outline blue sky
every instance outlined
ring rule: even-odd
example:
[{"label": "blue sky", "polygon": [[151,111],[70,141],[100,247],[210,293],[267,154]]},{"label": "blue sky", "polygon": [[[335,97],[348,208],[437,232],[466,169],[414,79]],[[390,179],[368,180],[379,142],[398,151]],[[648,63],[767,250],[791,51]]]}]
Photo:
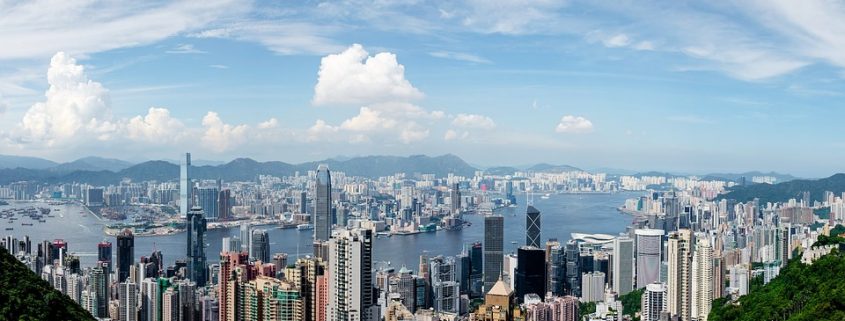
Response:
[{"label": "blue sky", "polygon": [[590,168],[601,167],[692,172],[774,170],[805,176],[823,176],[839,171],[845,147],[842,130],[845,73],[845,4],[838,1],[651,2],[647,1],[311,1],[271,3],[220,0],[189,3],[52,2],[48,1],[0,3],[0,154],[39,156],[61,161],[92,155],[133,160],[176,158],[179,152],[191,151],[195,158],[225,160],[237,157],[298,162],[343,155],[396,155],[453,153],[476,165],[514,165],[547,162]]}]

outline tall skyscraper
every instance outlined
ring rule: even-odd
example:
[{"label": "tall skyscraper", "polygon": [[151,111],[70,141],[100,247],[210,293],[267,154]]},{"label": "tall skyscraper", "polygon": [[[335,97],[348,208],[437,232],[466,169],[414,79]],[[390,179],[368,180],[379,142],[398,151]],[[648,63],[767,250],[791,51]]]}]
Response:
[{"label": "tall skyscraper", "polygon": [[488,292],[499,279],[502,273],[503,267],[503,255],[504,239],[503,235],[504,225],[504,217],[492,215],[485,217],[484,230],[485,239],[484,244],[484,292]]},{"label": "tall skyscraper", "polygon": [[633,290],[634,280],[634,252],[633,239],[620,236],[613,240],[612,263],[612,289],[619,295],[627,294]]},{"label": "tall skyscraper", "polygon": [[527,208],[526,217],[526,246],[529,246],[540,249],[541,239],[541,215],[540,211],[530,204]]},{"label": "tall skyscraper", "polygon": [[654,283],[646,285],[645,291],[642,296],[641,303],[641,321],[657,321],[661,320],[661,313],[666,312],[667,310],[666,286],[662,283]]},{"label": "tall skyscraper", "polygon": [[250,240],[251,236],[250,227],[248,222],[242,222],[240,225],[240,236],[241,252],[250,253]]},{"label": "tall skyscraper", "polygon": [[126,229],[116,236],[117,250],[117,257],[116,261],[117,269],[117,282],[124,282],[129,276],[130,267],[134,264],[134,236],[129,229]]},{"label": "tall skyscraper", "polygon": [[604,300],[606,275],[603,272],[596,271],[582,274],[582,282],[581,286],[582,294],[581,298],[583,302],[596,302]]},{"label": "tall skyscraper", "polygon": [[206,222],[202,208],[198,207],[194,207],[188,212],[187,221],[187,237],[188,279],[196,283],[196,285],[201,287],[205,285],[207,278],[206,271],[207,267],[205,249],[205,235],[207,227]]},{"label": "tall skyscraper", "polygon": [[692,318],[699,320],[706,321],[711,309],[711,305],[714,298],[713,265],[713,250],[708,239],[706,237],[697,238],[695,249],[692,260],[692,306],[691,310]]},{"label": "tall skyscraper", "polygon": [[692,297],[690,288],[691,282],[691,234],[689,230],[681,229],[670,235],[668,243],[667,254],[668,267],[667,284],[668,310],[672,316],[677,316],[680,321],[687,321],[691,320],[691,301]]},{"label": "tall skyscraper", "polygon": [[581,296],[581,277],[580,254],[580,248],[578,244],[575,240],[569,240],[565,246],[565,291],[568,295],[577,296]]},{"label": "tall skyscraper", "polygon": [[658,282],[660,278],[661,255],[663,248],[663,239],[664,231],[656,229],[637,229],[635,231],[637,246],[636,244],[637,253],[636,262],[637,266],[636,281],[636,287],[641,288],[650,283]]},{"label": "tall skyscraper", "polygon": [[516,298],[518,302],[522,302],[526,294],[532,293],[541,296],[545,296],[546,290],[546,276],[545,251],[537,247],[523,246],[518,249],[517,256],[518,261],[516,271]]},{"label": "tall skyscraper", "polygon": [[331,219],[330,217],[332,213],[331,176],[327,165],[321,164],[317,168],[315,192],[316,196],[314,200],[314,241],[328,241],[331,236]]},{"label": "tall skyscraper", "polygon": [[460,214],[461,206],[461,197],[460,186],[458,183],[454,183],[450,192],[451,211],[452,215],[456,215]]},{"label": "tall skyscraper", "polygon": [[217,187],[203,187],[197,189],[197,206],[203,210],[205,219],[210,221],[214,221],[218,220],[219,216],[219,191]]},{"label": "tall skyscraper", "polygon": [[451,313],[460,313],[460,285],[457,281],[457,265],[454,257],[445,257],[439,256],[431,259],[429,272],[432,298],[432,307],[437,311]]},{"label": "tall skyscraper", "polygon": [[188,212],[193,205],[193,197],[192,193],[193,189],[193,185],[191,181],[190,169],[191,165],[191,153],[186,153],[181,161],[180,168],[180,211],[181,217],[186,217]]},{"label": "tall skyscraper", "polygon": [[372,267],[373,233],[368,229],[352,230],[347,229],[337,231],[330,240],[329,261],[328,304],[327,319],[332,321],[355,320],[377,320],[379,316],[378,309],[374,295],[373,271]]},{"label": "tall skyscraper", "polygon": [[[87,301],[94,303],[92,309],[89,309],[94,317],[108,317],[109,288],[109,275],[106,269],[103,265],[99,264],[89,271],[88,287],[87,292],[89,296]],[[86,301],[84,297],[86,291],[83,291],[83,301]]]},{"label": "tall skyscraper", "polygon": [[232,205],[230,201],[231,201],[231,191],[228,189],[224,189],[219,191],[218,198],[218,220],[226,220],[230,219],[231,215],[231,209]]},{"label": "tall skyscraper", "polygon": [[138,321],[138,309],[137,284],[133,281],[128,282],[120,282],[118,288],[118,297],[119,301],[118,305],[119,309],[119,321]]},{"label": "tall skyscraper", "polygon": [[469,290],[472,297],[481,297],[483,293],[482,289],[483,283],[483,276],[484,272],[483,265],[483,247],[481,242],[474,242],[469,249],[469,257],[471,266],[469,280]]},{"label": "tall skyscraper", "polygon": [[102,262],[107,264],[109,273],[111,272],[112,264],[112,243],[104,240],[98,244],[98,262]]},{"label": "tall skyscraper", "polygon": [[251,243],[250,247],[251,259],[255,260],[259,260],[264,263],[270,263],[270,259],[269,238],[267,231],[262,229],[256,229],[252,231]]}]

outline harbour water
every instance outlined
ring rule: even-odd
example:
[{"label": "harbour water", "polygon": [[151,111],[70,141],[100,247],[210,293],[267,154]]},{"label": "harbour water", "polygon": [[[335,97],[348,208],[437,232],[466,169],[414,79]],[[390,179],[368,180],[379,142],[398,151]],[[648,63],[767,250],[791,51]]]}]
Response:
[{"label": "harbour water", "polygon": [[[534,198],[534,206],[542,212],[542,241],[555,237],[565,243],[573,232],[617,234],[632,222],[632,216],[619,212],[616,208],[624,203],[625,199],[639,195],[632,193],[610,194],[567,194],[551,195],[548,199]],[[63,239],[68,243],[69,251],[78,254],[83,267],[92,266],[96,261],[97,243],[107,240],[115,244],[114,237],[108,237],[101,231],[106,223],[89,214],[80,205],[57,205],[49,206],[45,203],[19,202],[10,202],[10,205],[0,206],[0,210],[15,207],[43,206],[52,208],[55,217],[49,218],[43,223],[36,223],[31,226],[22,226],[20,221],[29,222],[27,217],[10,224],[5,220],[0,223],[0,232],[22,239],[27,234],[32,240],[34,250],[37,243],[43,240]],[[459,254],[465,243],[483,241],[484,232],[483,217],[475,215],[464,215],[465,220],[472,224],[459,231],[440,230],[436,232],[378,238],[374,245],[374,255],[378,267],[388,262],[397,269],[404,265],[416,271],[421,253],[426,253],[430,256]],[[155,250],[162,251],[166,264],[172,264],[175,260],[184,258],[186,251],[186,237],[184,232],[178,234],[135,238],[135,257],[148,256]],[[309,255],[312,251],[312,231],[299,231],[295,229],[278,229],[272,226],[263,226],[269,233],[271,253],[285,252],[289,254],[289,260],[298,255]],[[526,199],[522,196],[517,198],[519,206],[497,210],[505,219],[505,250],[508,254],[525,243],[525,223]],[[218,261],[223,237],[239,235],[238,228],[208,230],[206,252],[210,264]],[[14,230],[4,230],[10,226]]]}]

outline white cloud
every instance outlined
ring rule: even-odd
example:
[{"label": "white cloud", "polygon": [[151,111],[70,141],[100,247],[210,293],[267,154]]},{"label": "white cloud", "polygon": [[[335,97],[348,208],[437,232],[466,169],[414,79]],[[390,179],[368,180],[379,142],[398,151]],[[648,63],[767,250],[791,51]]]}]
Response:
[{"label": "white cloud", "polygon": [[308,128],[306,132],[306,137],[307,141],[324,141],[329,140],[334,138],[339,131],[339,127],[330,125],[323,120],[319,119],[315,121],[315,124]]},{"label": "white cloud", "polygon": [[211,64],[213,65],[209,65],[209,67],[217,69],[226,69],[230,68],[226,65],[218,64]]},{"label": "white cloud", "polygon": [[593,125],[591,121],[585,118],[580,116],[567,115],[562,117],[562,118],[558,125],[556,126],[555,131],[559,133],[585,133],[593,131]]},{"label": "white cloud", "polygon": [[324,54],[341,50],[342,47],[330,39],[330,35],[336,32],[336,28],[329,25],[318,25],[309,23],[288,21],[278,19],[263,21],[239,21],[220,27],[212,28],[191,34],[190,37],[201,38],[221,38],[260,43],[268,49],[278,54],[286,55],[303,54]]},{"label": "white cloud", "polygon": [[0,95],[0,116],[2,116],[8,110],[9,106],[8,102],[4,100],[2,95]]},{"label": "white cloud", "polygon": [[278,120],[275,118],[271,118],[266,121],[259,123],[258,128],[261,129],[269,129],[276,128],[278,125]]},{"label": "white cloud", "polygon": [[467,139],[470,135],[468,131],[465,131],[459,132],[453,129],[449,129],[445,132],[444,136],[444,140],[449,141],[461,139]]},{"label": "white cloud", "polygon": [[126,125],[126,129],[128,137],[133,140],[139,140],[154,143],[168,143],[178,141],[180,137],[184,135],[185,131],[185,125],[177,119],[172,118],[169,109],[150,107],[146,116],[136,116],[130,119]]},{"label": "white cloud", "polygon": [[632,46],[633,49],[638,50],[648,50],[648,51],[657,49],[656,48],[655,46],[652,42],[648,41],[641,41]]},{"label": "white cloud", "polygon": [[436,51],[428,54],[434,57],[462,61],[469,62],[479,64],[489,64],[493,62],[477,55],[466,53],[447,51]]},{"label": "white cloud", "polygon": [[63,52],[59,52],[52,57],[48,73],[49,89],[45,92],[46,101],[34,104],[25,114],[19,125],[20,133],[20,140],[28,142],[42,142],[49,146],[71,139],[80,139],[79,134],[92,135],[101,140],[109,138],[117,129],[117,124],[113,123],[108,92],[100,83],[89,80],[85,74],[83,65],[77,65],[76,60]]},{"label": "white cloud", "polygon": [[208,149],[217,152],[224,152],[244,144],[247,140],[249,127],[243,124],[239,125],[225,124],[216,112],[209,112],[202,118],[202,124],[204,128],[204,133],[201,139],[203,146]]},{"label": "white cloud", "polygon": [[614,48],[617,47],[624,47],[628,46],[631,42],[627,35],[623,34],[617,34],[607,38],[603,39],[602,42],[606,47]]},{"label": "white cloud", "polygon": [[208,52],[204,51],[195,48],[193,44],[181,44],[170,50],[167,50],[166,53],[173,54],[204,54]]},{"label": "white cloud", "polygon": [[514,35],[536,33],[553,33],[557,25],[561,23],[563,19],[559,19],[558,11],[566,5],[565,1],[555,0],[536,0],[532,1],[520,0],[499,0],[495,1],[485,0],[474,0],[467,2],[467,8],[458,8],[457,11],[461,11],[462,23],[465,26],[482,33],[496,33]]},{"label": "white cloud", "polygon": [[342,122],[340,126],[341,129],[355,131],[373,131],[377,130],[390,129],[395,127],[397,122],[393,119],[383,117],[379,111],[366,107],[361,107],[359,114]]},{"label": "white cloud", "polygon": [[194,30],[221,19],[242,14],[250,8],[239,1],[223,0],[177,2],[170,3],[126,2],[57,1],[40,0],[22,2],[10,1],[0,1],[0,30],[4,30],[0,35],[0,42],[4,45],[0,52],[0,59],[37,58],[48,57],[58,51],[63,51],[75,54],[100,52],[118,48],[137,46],[152,43],[188,31]]},{"label": "white cloud", "polygon": [[411,122],[405,125],[400,134],[400,139],[403,143],[408,144],[423,140],[428,137],[430,132],[428,129],[421,126],[413,122]]},{"label": "white cloud", "polygon": [[496,127],[495,122],[490,118],[486,116],[474,114],[459,114],[453,119],[452,124],[453,126],[465,128],[484,129],[492,129]]},{"label": "white cloud", "polygon": [[355,44],[339,54],[332,54],[322,58],[313,100],[313,105],[346,104],[369,104],[394,101],[407,101],[422,98],[423,94],[406,79],[404,73],[404,67],[398,63],[395,55],[388,52],[379,53],[371,57],[360,44]]}]

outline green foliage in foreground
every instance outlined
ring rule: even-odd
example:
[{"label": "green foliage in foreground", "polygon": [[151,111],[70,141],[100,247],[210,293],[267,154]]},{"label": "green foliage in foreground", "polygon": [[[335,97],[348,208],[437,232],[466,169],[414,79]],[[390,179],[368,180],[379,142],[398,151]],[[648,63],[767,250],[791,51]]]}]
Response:
[{"label": "green foliage in foreground", "polygon": [[811,265],[803,265],[798,258],[791,260],[778,276],[767,285],[754,289],[747,295],[740,298],[737,305],[724,298],[715,300],[709,317],[709,321],[744,320],[752,321],[763,320],[811,321],[825,320],[845,320],[845,281],[845,255],[835,250],[831,253],[819,259]]},{"label": "green foliage in foreground", "polygon": [[579,303],[579,320],[583,319],[586,316],[596,312],[596,303],[594,302],[588,302],[586,303],[583,302]]},{"label": "green foliage in foreground", "polygon": [[623,314],[631,316],[634,320],[639,320],[635,316],[641,309],[641,301],[645,288],[640,288],[619,297],[619,301],[621,301],[623,305]]},{"label": "green foliage in foreground", "polygon": [[90,314],[67,296],[53,289],[49,284],[31,271],[4,249],[0,248],[0,320],[95,320]]}]

